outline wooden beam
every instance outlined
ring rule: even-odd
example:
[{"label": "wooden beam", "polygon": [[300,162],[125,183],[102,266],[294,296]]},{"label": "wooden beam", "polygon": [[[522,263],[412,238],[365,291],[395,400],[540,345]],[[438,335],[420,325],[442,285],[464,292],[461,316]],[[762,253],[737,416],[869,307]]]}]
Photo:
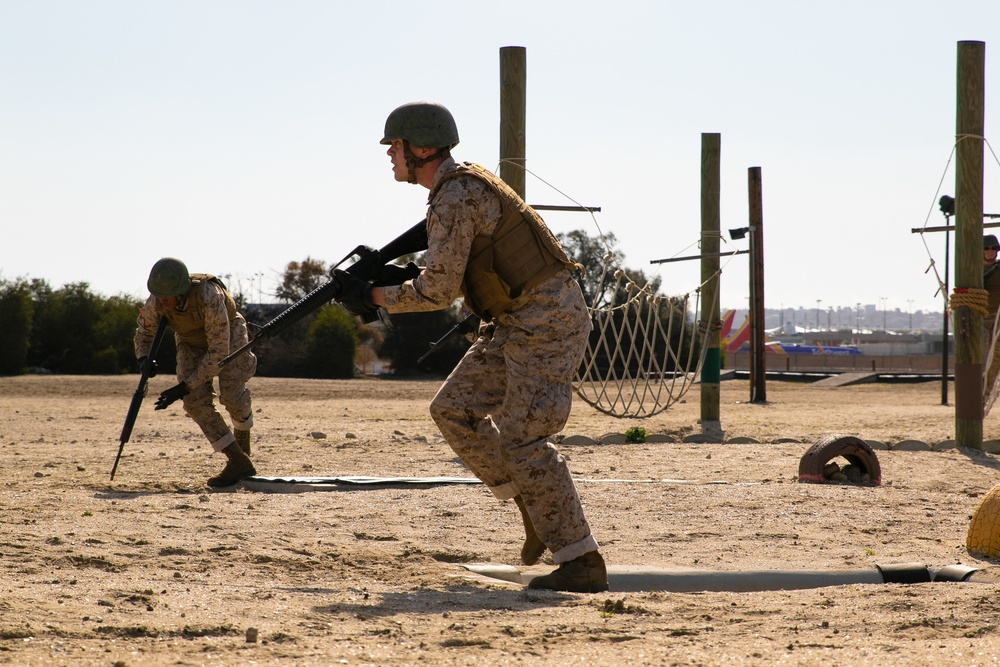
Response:
[{"label": "wooden beam", "polygon": [[[983,257],[982,248],[983,208],[984,82],[985,46],[983,42],[963,41],[958,43],[956,137],[956,187],[955,206],[956,250],[955,289],[982,289]],[[955,342],[956,442],[959,447],[982,449],[983,423],[983,315],[967,305],[953,309]]]},{"label": "wooden beam", "polygon": [[517,46],[509,46],[500,48],[500,161],[499,176],[523,199],[525,198],[526,136],[526,48]]}]

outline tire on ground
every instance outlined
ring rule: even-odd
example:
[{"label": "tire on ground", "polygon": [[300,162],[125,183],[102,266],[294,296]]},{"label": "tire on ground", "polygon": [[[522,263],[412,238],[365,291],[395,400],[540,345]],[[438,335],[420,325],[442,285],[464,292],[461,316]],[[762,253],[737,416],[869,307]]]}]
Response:
[{"label": "tire on ground", "polygon": [[822,437],[813,444],[800,459],[799,468],[799,481],[804,482],[822,483],[826,481],[823,473],[825,465],[835,458],[842,457],[868,474],[870,485],[881,485],[881,468],[875,452],[864,440],[851,436],[834,434]]}]

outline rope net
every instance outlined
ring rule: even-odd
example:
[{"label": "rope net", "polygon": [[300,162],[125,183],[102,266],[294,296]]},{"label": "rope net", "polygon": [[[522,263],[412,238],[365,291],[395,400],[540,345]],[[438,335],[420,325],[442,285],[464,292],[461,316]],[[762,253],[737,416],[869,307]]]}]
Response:
[{"label": "rope net", "polygon": [[[687,321],[691,295],[668,297],[655,294],[646,286],[639,287],[620,269],[612,269],[613,258],[610,253],[605,258],[603,274],[599,283],[611,298],[606,305],[590,308],[594,327],[574,384],[574,390],[581,399],[604,414],[620,418],[649,418],[664,411],[682,399],[698,376],[705,356],[707,328],[699,338],[699,330]],[[694,311],[698,312],[700,289],[695,292]]]},{"label": "rope net", "polygon": [[[594,328],[573,384],[574,391],[584,401],[604,414],[620,418],[647,418],[659,414],[682,399],[700,373],[707,349],[707,336],[722,325],[718,321],[711,327],[693,325],[687,321],[692,294],[670,297],[657,294],[648,285],[638,286],[619,265],[616,254],[590,209],[590,216],[605,249],[600,280],[590,308]],[[499,163],[515,165],[582,209],[586,209],[575,199],[525,167],[522,160],[504,158]],[[693,312],[699,312],[700,293],[706,282],[694,290]],[[719,289],[715,289],[715,306],[718,302]]]}]

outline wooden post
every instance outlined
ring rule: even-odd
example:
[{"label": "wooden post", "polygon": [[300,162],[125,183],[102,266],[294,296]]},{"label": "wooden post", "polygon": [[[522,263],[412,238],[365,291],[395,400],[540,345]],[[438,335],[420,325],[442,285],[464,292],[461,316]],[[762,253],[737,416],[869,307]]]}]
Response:
[{"label": "wooden post", "polygon": [[499,175],[523,200],[525,197],[525,166],[526,90],[526,47],[509,46],[500,48],[500,162]]},{"label": "wooden post", "polygon": [[749,234],[750,268],[749,273],[750,315],[750,403],[766,403],[766,373],[764,324],[765,316],[763,244],[762,180],[760,167],[751,167],[748,171],[749,213]]},{"label": "wooden post", "polygon": [[720,332],[716,325],[719,321],[719,283],[718,272],[720,261],[718,256],[720,244],[720,169],[721,135],[717,133],[702,133],[701,167],[701,279],[704,286],[701,299],[701,320],[709,331],[706,341],[707,350],[701,373],[701,419],[703,432],[721,432],[720,417]]},{"label": "wooden post", "polygon": [[[985,43],[972,41],[958,42],[956,141],[956,193],[955,198],[956,250],[955,289],[983,289],[982,262],[984,87]],[[983,344],[983,315],[967,305],[954,309],[955,341],[956,444],[960,447],[982,449],[983,423]]]}]

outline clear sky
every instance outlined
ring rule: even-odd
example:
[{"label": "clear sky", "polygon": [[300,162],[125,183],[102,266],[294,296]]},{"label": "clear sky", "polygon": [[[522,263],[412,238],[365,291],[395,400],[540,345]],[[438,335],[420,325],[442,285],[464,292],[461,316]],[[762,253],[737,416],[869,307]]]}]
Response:
[{"label": "clear sky", "polygon": [[[992,0],[689,1],[524,1],[350,2],[309,0],[152,1],[5,0],[0,12],[0,279],[43,278],[54,287],[85,281],[98,293],[144,295],[149,267],[162,255],[182,258],[192,271],[228,275],[231,286],[267,300],[288,262],[311,257],[335,263],[357,244],[381,246],[424,216],[426,189],[394,182],[380,138],[388,111],[405,102],[430,98],[451,108],[462,139],[454,155],[496,169],[499,156],[499,49],[513,44],[527,48],[527,154],[529,203],[601,206],[595,221],[582,213],[545,213],[552,230],[613,231],[629,265],[661,276],[668,294],[684,294],[699,285],[698,262],[650,265],[651,260],[696,253],[700,229],[700,161],[702,133],[721,133],[722,229],[747,225],[747,169],[761,167],[765,233],[765,293],[768,308],[881,304],[891,309],[942,309],[930,261],[944,265],[944,235],[921,241],[911,228],[943,224],[936,198],[954,193],[955,77],[958,41],[986,41],[986,140],[1000,153],[1000,104],[1000,2]],[[748,261],[744,254],[726,262],[722,279],[722,307],[747,307]],[[1000,166],[986,147],[984,211],[1000,213]]]}]

